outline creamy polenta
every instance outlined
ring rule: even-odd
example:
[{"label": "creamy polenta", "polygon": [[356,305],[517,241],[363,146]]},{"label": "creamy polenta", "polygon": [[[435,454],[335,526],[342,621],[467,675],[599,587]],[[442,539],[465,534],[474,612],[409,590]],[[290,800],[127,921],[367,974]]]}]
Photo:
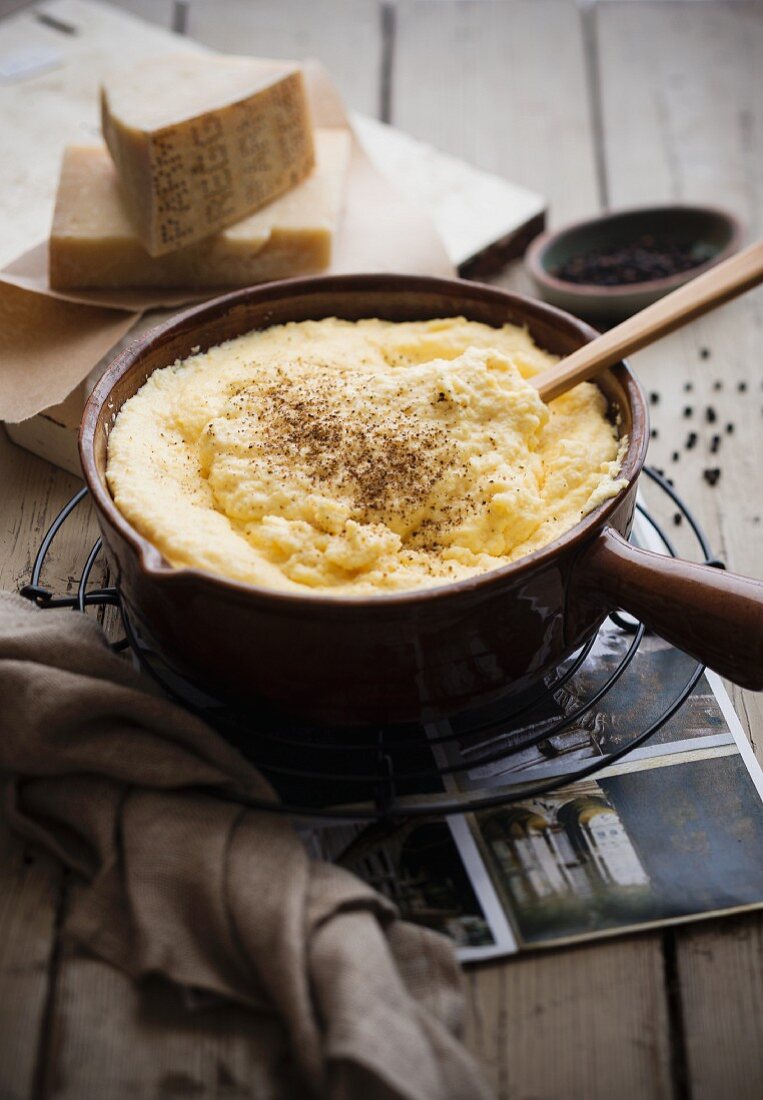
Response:
[{"label": "creamy polenta", "polygon": [[107,478],[119,511],[175,565],[197,567],[241,581],[294,592],[375,593],[436,585],[495,569],[553,541],[621,487],[618,474],[625,444],[606,415],[606,400],[595,385],[584,383],[546,406],[526,379],[555,362],[518,326],[496,329],[460,318],[396,324],[374,319],[351,322],[334,319],[285,324],[255,331],[158,370],[122,408],[110,433]]}]

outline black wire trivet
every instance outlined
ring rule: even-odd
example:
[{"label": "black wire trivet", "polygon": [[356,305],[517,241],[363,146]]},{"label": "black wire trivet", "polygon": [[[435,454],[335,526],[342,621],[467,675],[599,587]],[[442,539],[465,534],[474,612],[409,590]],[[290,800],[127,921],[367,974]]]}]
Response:
[{"label": "black wire trivet", "polygon": [[[610,618],[632,639],[617,664],[596,689],[558,720],[540,722],[540,731],[524,731],[517,723],[538,727],[537,714],[581,670],[595,642],[595,636],[544,682],[544,687],[500,712],[456,718],[454,731],[449,723],[411,724],[384,727],[334,728],[300,723],[271,711],[266,702],[257,700],[245,713],[202,694],[169,667],[151,649],[150,642],[139,635],[127,615],[116,587],[88,588],[89,579],[101,549],[100,537],[90,550],[77,583],[76,595],[57,596],[41,584],[42,567],[55,537],[87,492],[84,487],[61,510],[43,539],[35,559],[31,579],[20,593],[42,608],[68,608],[83,612],[92,606],[114,606],[119,609],[126,636],[111,647],[118,651],[130,646],[140,667],[171,697],[207,721],[257,765],[282,799],[276,802],[234,794],[221,796],[255,808],[301,817],[363,822],[419,817],[438,817],[492,808],[541,796],[595,774],[638,748],[661,729],[685,702],[704,673],[704,666],[697,662],[682,687],[671,697],[660,714],[626,744],[573,771],[533,784],[517,780],[496,792],[456,793],[458,775],[498,763],[534,746],[548,744],[594,710],[629,669],[645,634],[645,627],[615,612]],[[670,499],[690,527],[707,564],[724,568],[713,556],[698,523],[668,481],[652,467],[643,471]],[[485,733],[487,746],[456,765],[448,762],[448,747]],[[636,510],[649,523],[669,555],[676,556],[674,546],[659,522],[639,503]],[[490,733],[506,733],[499,748],[489,747]]]}]

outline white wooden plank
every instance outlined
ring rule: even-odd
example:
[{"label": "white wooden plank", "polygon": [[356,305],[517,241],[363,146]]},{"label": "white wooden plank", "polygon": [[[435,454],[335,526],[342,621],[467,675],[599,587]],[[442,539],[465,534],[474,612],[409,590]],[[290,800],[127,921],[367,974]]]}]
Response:
[{"label": "white wooden plank", "polygon": [[481,0],[469,3],[403,0],[398,4],[392,74],[391,122],[414,136],[475,165],[548,197],[551,221],[555,224],[591,213],[598,206],[594,154],[581,21],[576,7],[561,0],[514,0],[498,3]]},{"label": "white wooden plank", "polygon": [[[4,821],[0,825],[0,989],[0,1091],[5,1100],[23,1100],[33,1092],[38,1052],[42,1039],[56,931],[56,915],[61,889],[61,869],[54,860],[30,851],[11,835]],[[0,428],[0,588],[15,590],[29,579],[34,554],[51,520],[81,483],[12,445]],[[83,548],[91,546],[96,536],[94,521],[84,504],[52,549],[43,579],[56,593],[66,592]]]},{"label": "white wooden plank", "polygon": [[226,52],[298,59],[317,58],[329,69],[349,107],[377,118],[380,104],[380,79],[383,50],[380,7],[376,0],[289,0],[288,5],[281,0],[225,0],[224,3],[192,3],[189,14],[188,33],[207,46]]},{"label": "white wooden plank", "polygon": [[[600,6],[596,20],[603,93],[604,152],[612,205],[680,200],[726,205],[747,222],[751,234],[760,235],[763,200],[763,7],[752,4],[630,4]],[[763,577],[761,546],[763,495],[760,485],[763,376],[760,348],[763,325],[763,293],[757,290],[633,358],[646,386],[661,395],[652,415],[658,434],[650,449],[650,459],[665,468],[707,529],[716,549],[736,569]],[[763,923],[757,914],[677,933],[677,995],[684,1025],[689,1094],[696,1100],[716,1100],[720,1095],[748,1100],[763,1094],[760,1023],[763,1018]],[[763,747],[763,707],[760,696],[730,688],[735,706],[759,758]],[[702,470],[717,465],[723,470],[716,490],[708,489]],[[698,446],[688,451],[683,443],[690,429],[698,432]],[[719,426],[722,448],[715,455],[708,448]],[[717,410],[716,425],[706,423],[706,408]],[[723,430],[726,422],[735,425],[731,436]]]},{"label": "white wooden plank", "polygon": [[[419,3],[405,0],[398,7],[392,87],[392,122],[424,141],[549,196],[554,222],[592,214],[599,207],[582,23],[576,7],[557,0],[534,2]],[[500,1097],[556,1100],[560,1097],[636,1100],[670,1095],[669,1039],[660,936],[656,935],[540,957],[483,965],[470,976],[469,1044],[490,1072]],[[528,291],[528,282],[520,265],[515,265],[496,281],[515,290]]]},{"label": "white wooden plank", "polygon": [[693,1100],[717,1100],[721,1097],[737,1100],[758,1100],[763,1093],[763,915],[757,914],[698,927],[682,934],[679,944],[679,960],[684,1022],[686,1027],[688,1060],[691,1071],[691,1093]]},{"label": "white wooden plank", "polygon": [[54,861],[39,853],[32,852],[11,835],[5,822],[0,822],[0,989],[0,1094],[4,1100],[24,1100],[31,1095],[34,1086],[38,1052],[46,1014],[57,908],[61,887],[61,871]]},{"label": "white wooden plank", "polygon": [[[604,149],[610,200],[615,207],[678,200],[724,204],[748,224],[750,236],[763,233],[763,7],[758,4],[617,3],[597,8],[597,35],[603,95]],[[650,461],[666,470],[705,526],[715,549],[732,569],[762,577],[763,490],[760,481],[763,453],[763,365],[760,349],[763,329],[763,287],[632,357],[646,387],[661,395],[652,412],[657,435],[650,448]],[[732,697],[760,757],[763,746],[763,697],[731,688]],[[716,489],[709,489],[702,471],[718,465],[723,473]],[[698,445],[687,451],[684,442],[692,429],[698,433]],[[712,436],[721,433],[720,451],[711,453]],[[708,425],[705,411],[712,406],[718,421]],[[733,435],[724,430],[727,423],[733,424]]]},{"label": "white wooden plank", "polygon": [[659,936],[651,935],[478,968],[469,974],[470,1008],[467,1033],[469,1044],[488,1072],[500,1100],[525,1097],[542,1100],[667,1100],[671,1095],[668,1031]]}]

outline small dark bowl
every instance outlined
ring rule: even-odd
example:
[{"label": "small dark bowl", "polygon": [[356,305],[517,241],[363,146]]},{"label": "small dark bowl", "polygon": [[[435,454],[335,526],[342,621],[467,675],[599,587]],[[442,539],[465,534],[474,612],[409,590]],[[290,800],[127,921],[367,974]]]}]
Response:
[{"label": "small dark bowl", "polygon": [[[699,206],[677,205],[623,210],[542,234],[531,245],[526,256],[526,265],[537,288],[545,300],[575,315],[604,324],[612,324],[640,310],[732,254],[740,247],[742,236],[741,225],[733,215],[719,208]],[[706,261],[687,271],[665,278],[614,287],[564,281],[551,273],[574,255],[598,249],[631,243],[645,234],[668,235],[694,242],[709,257]]]}]

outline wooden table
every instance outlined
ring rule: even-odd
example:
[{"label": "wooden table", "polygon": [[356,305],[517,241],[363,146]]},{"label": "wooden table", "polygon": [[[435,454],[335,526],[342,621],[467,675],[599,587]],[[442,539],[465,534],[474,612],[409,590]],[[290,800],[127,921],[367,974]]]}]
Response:
[{"label": "wooden table", "polygon": [[[382,118],[466,160],[549,195],[555,224],[605,207],[678,199],[718,202],[736,211],[758,237],[763,228],[763,4],[618,1],[577,7],[572,0],[404,0],[396,5],[364,0],[197,0],[190,7],[189,32],[217,49],[287,56],[318,55],[334,73],[351,107]],[[471,968],[468,1040],[503,1099],[524,1100],[671,1098],[675,1100],[752,1100],[763,1094],[763,915],[755,914]],[[0,1095],[6,1100],[260,1096],[243,1011],[188,1017],[172,991],[160,985],[136,989],[126,977],[97,961],[77,956],[58,937],[72,887],[56,862],[29,852],[3,831],[0,835]],[[758,291],[633,358],[647,388],[660,390],[651,460],[671,472],[723,558],[737,570],[763,576],[760,469],[763,461],[763,295]],[[14,589],[26,579],[42,532],[78,482],[17,448],[0,433],[0,585]],[[685,452],[684,385],[691,380],[697,410],[712,402],[737,430],[722,441],[720,484],[713,489],[702,478],[703,467],[716,464],[705,444]],[[95,537],[92,517],[83,511],[56,547],[48,574],[50,585],[65,589],[82,551]],[[734,701],[753,746],[763,752],[763,700],[733,689]],[[170,0],[123,0],[122,7],[168,25]],[[527,291],[519,266],[496,281]]]}]

